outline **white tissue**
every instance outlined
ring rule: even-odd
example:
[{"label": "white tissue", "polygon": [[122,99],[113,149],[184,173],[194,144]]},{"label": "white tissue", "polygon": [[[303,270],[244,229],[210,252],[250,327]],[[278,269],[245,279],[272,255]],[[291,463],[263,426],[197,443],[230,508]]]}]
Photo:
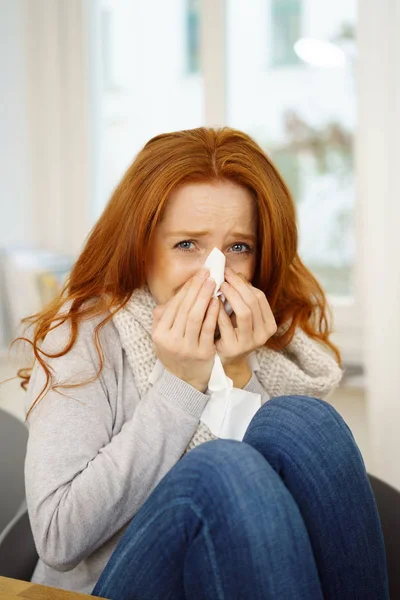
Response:
[{"label": "white tissue", "polygon": [[204,264],[204,267],[208,268],[210,272],[210,278],[214,279],[216,283],[216,287],[213,296],[214,297],[222,296],[224,304],[225,309],[228,315],[232,314],[233,310],[230,304],[224,297],[220,289],[221,284],[225,281],[224,275],[226,260],[225,256],[218,248],[214,248],[208,256]]},{"label": "white tissue", "polygon": [[[210,430],[216,437],[226,439],[233,439],[241,441],[251,420],[261,405],[261,395],[233,387],[233,381],[225,374],[220,357],[216,354],[207,390],[210,398],[201,416],[200,420],[207,425]],[[225,256],[219,249],[214,248],[207,258],[204,264],[210,271],[210,277],[216,281],[215,297],[222,295],[220,287],[224,279],[225,264],[226,260]],[[150,383],[154,384],[162,374],[164,370],[162,363],[158,360],[149,379]],[[249,358],[249,362],[252,372],[260,367],[254,352]],[[232,309],[228,302],[224,300],[225,310],[231,315]]]},{"label": "white tissue", "polygon": [[208,268],[210,272],[210,278],[214,279],[216,283],[216,288],[213,296],[216,297],[221,295],[220,287],[224,280],[224,275],[226,260],[225,256],[218,248],[214,248],[208,256],[204,264],[204,267]]}]

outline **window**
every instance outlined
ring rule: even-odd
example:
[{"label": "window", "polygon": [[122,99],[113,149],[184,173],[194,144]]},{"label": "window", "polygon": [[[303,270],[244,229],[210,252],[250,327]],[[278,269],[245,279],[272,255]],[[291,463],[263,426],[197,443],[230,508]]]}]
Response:
[{"label": "window", "polygon": [[271,33],[270,37],[271,43],[271,59],[272,65],[276,67],[298,65],[300,61],[294,50],[294,44],[301,36],[301,20],[302,16],[301,12],[302,4],[301,0],[271,0],[270,23],[269,22]]},{"label": "window", "polygon": [[[170,0],[166,2],[132,2],[128,0],[101,0],[100,9],[93,5],[93,10],[99,10],[99,35],[97,56],[100,88],[96,94],[96,105],[99,112],[97,194],[94,219],[100,214],[124,172],[146,141],[161,132],[197,127],[203,124],[203,83],[201,77],[182,77],[188,69],[193,72],[199,67],[199,2],[192,0]],[[188,37],[183,26],[186,18]]]},{"label": "window", "polygon": [[[332,297],[350,298],[354,295],[353,276],[354,254],[354,174],[353,141],[356,118],[356,102],[352,56],[348,51],[355,44],[356,0],[338,0],[334,4],[318,3],[314,0],[272,0],[264,5],[264,12],[260,15],[260,1],[250,0],[245,5],[234,0],[227,0],[227,92],[227,123],[247,132],[255,138],[276,163],[289,186],[296,202],[299,228],[299,251],[302,258]],[[300,16],[305,33],[317,42],[307,62],[300,61],[293,47],[300,38]],[[346,59],[335,67],[312,63],[313,58],[321,59],[323,44],[328,44],[332,52],[336,51]],[[270,66],[267,71],[259,49],[264,48],[272,30],[275,41],[268,62]],[[293,64],[292,69],[281,69],[282,64]],[[296,56],[297,66],[294,65],[291,56]]]},{"label": "window", "polygon": [[194,74],[199,73],[200,69],[200,0],[186,0],[187,4],[186,13],[187,59],[187,70],[189,74]]},{"label": "window", "polygon": [[294,199],[300,197],[300,164],[299,159],[296,153],[292,151],[283,149],[279,149],[270,153],[271,158],[277,167],[285,181]]}]

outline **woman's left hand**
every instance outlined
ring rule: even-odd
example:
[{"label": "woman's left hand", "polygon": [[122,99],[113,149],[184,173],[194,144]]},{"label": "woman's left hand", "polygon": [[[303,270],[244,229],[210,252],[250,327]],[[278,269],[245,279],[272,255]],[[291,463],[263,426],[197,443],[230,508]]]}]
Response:
[{"label": "woman's left hand", "polygon": [[[225,370],[247,364],[247,359],[250,353],[263,346],[277,332],[277,326],[271,309],[265,294],[260,290],[254,287],[240,274],[233,272],[230,268],[226,268],[225,273],[226,282],[221,285],[221,291],[232,307],[234,314],[229,318],[221,302],[218,320],[218,324],[221,338],[216,341],[216,349],[219,354]],[[236,319],[236,327],[232,320]]]}]

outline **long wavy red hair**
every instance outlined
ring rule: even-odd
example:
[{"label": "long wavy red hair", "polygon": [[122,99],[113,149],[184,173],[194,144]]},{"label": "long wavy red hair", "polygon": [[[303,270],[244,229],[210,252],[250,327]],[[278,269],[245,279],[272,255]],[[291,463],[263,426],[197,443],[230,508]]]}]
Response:
[{"label": "long wavy red hair", "polygon": [[[294,202],[288,189],[274,165],[258,144],[243,132],[229,128],[201,128],[163,134],[152,138],[139,153],[119,183],[103,213],[93,228],[61,294],[40,312],[23,320],[34,328],[31,339],[19,337],[32,345],[34,356],[46,372],[46,384],[31,408],[52,388],[75,386],[54,385],[51,371],[45,358],[60,357],[70,351],[77,339],[80,320],[104,314],[94,333],[94,342],[100,359],[98,377],[103,366],[103,353],[99,339],[99,331],[128,300],[135,289],[143,286],[146,281],[146,265],[148,249],[169,197],[177,187],[190,182],[230,181],[248,188],[254,196],[258,212],[259,251],[253,284],[266,294],[278,326],[290,321],[290,326],[283,335],[276,335],[267,342],[267,347],[279,351],[286,347],[298,326],[312,338],[319,341],[332,351],[340,364],[340,353],[330,340],[330,314],[324,292],[317,280],[301,261],[297,252],[298,236]],[[49,354],[40,348],[46,334],[66,321],[70,324],[70,340],[58,354]],[[31,368],[19,370],[25,389],[30,378]],[[60,314],[60,310],[68,300],[69,310]]]}]

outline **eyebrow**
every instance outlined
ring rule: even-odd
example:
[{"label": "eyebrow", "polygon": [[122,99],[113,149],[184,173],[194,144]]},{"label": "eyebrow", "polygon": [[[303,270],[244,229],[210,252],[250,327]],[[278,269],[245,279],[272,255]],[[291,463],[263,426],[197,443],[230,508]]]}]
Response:
[{"label": "eyebrow", "polygon": [[[211,233],[208,231],[189,231],[181,231],[171,232],[167,237],[181,237],[194,238],[205,237]],[[249,239],[255,242],[257,238],[255,234],[246,233],[242,232],[236,232],[238,231],[230,233],[231,237],[242,239]]]}]

